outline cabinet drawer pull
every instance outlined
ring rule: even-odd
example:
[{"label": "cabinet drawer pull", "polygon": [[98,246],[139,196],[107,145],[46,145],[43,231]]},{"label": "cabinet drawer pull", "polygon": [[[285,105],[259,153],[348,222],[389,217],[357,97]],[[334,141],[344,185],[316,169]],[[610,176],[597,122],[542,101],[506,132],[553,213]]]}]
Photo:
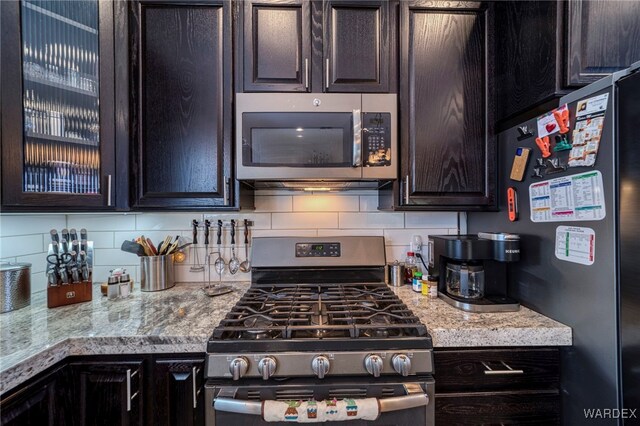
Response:
[{"label": "cabinet drawer pull", "polygon": [[309,59],[305,59],[305,89],[309,90]]},{"label": "cabinet drawer pull", "polygon": [[196,387],[196,377],[199,370],[194,366],[192,369],[192,380],[193,404],[193,408],[197,408],[197,401],[198,393]]},{"label": "cabinet drawer pull", "polygon": [[230,203],[230,199],[229,194],[230,190],[229,185],[230,187],[230,180],[227,176],[223,176],[223,201],[224,205],[229,205]]},{"label": "cabinet drawer pull", "polygon": [[107,201],[107,206],[112,206],[112,175],[108,175],[107,178],[107,190],[108,194]]},{"label": "cabinet drawer pull", "polygon": [[484,375],[509,375],[524,374],[524,371],[521,369],[516,370],[512,368],[503,361],[499,362],[507,369],[503,370],[494,370],[488,365],[484,362],[481,362],[485,368]]},{"label": "cabinet drawer pull", "polygon": [[327,91],[329,88],[330,79],[330,75],[329,64],[330,66],[329,58],[327,58],[326,61],[326,84],[325,86]]},{"label": "cabinet drawer pull", "polygon": [[131,412],[131,377],[132,377],[131,373],[131,369],[127,369],[126,372],[126,383],[127,399],[126,403],[127,407],[127,412]]},{"label": "cabinet drawer pull", "polygon": [[409,175],[406,175],[405,182],[405,189],[404,193],[405,203],[407,206],[409,203]]}]

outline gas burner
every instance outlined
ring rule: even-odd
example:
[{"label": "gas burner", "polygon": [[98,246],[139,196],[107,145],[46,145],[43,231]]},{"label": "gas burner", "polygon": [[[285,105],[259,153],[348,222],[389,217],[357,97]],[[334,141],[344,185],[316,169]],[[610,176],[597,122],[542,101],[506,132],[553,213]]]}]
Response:
[{"label": "gas burner", "polygon": [[266,317],[260,316],[254,316],[247,319],[243,322],[243,325],[248,328],[241,333],[242,337],[252,340],[267,339],[274,337],[269,329],[269,328],[273,323],[273,321]]}]

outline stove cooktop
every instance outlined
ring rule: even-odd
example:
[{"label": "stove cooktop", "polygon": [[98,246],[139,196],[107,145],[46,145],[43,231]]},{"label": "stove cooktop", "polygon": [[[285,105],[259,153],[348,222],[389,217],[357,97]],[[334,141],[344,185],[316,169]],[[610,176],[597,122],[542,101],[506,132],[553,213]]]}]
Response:
[{"label": "stove cooktop", "polygon": [[214,330],[208,344],[207,352],[247,351],[338,350],[427,349],[433,347],[426,328],[412,312],[387,285],[380,283],[334,284],[263,285],[251,287]]}]

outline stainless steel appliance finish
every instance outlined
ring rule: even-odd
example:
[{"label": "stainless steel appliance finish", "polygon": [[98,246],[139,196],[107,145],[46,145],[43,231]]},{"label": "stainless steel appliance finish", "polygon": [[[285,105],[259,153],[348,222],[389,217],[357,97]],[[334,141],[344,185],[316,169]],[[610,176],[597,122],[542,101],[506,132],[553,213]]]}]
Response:
[{"label": "stainless steel appliance finish", "polygon": [[[530,147],[536,158],[540,156],[534,137],[518,142],[518,128],[514,127],[499,135],[499,166],[502,170],[499,187],[502,194],[510,186],[518,190],[520,218],[515,222],[508,222],[506,200],[502,199],[499,213],[470,213],[468,217],[468,231],[507,230],[520,234],[523,251],[521,261],[510,268],[509,293],[527,306],[572,328],[573,346],[562,352],[562,425],[585,424],[585,409],[636,409],[640,405],[640,294],[638,254],[640,250],[639,188],[640,184],[640,149],[638,126],[640,118],[640,61],[630,69],[613,74],[560,99],[559,105],[569,104],[571,128],[574,124],[579,101],[608,93],[608,100],[595,167],[576,167],[543,179],[561,177],[588,171],[598,171],[602,174],[604,203],[607,211],[604,219],[596,221],[534,223],[529,218],[530,204],[527,192],[531,184],[540,180],[531,177],[531,165],[522,182],[510,181],[508,174],[517,147]],[[591,228],[595,234],[595,262],[590,266],[559,260],[555,253],[557,227],[561,225]],[[621,419],[593,420],[593,424],[620,424]],[[569,151],[553,154],[564,163]],[[536,130],[536,119],[520,124]],[[626,419],[623,424],[636,424],[638,419]]]},{"label": "stainless steel appliance finish", "polygon": [[2,263],[0,266],[0,313],[13,311],[29,305],[31,297],[31,263]]},{"label": "stainless steel appliance finish", "polygon": [[[324,186],[335,187],[337,182],[391,180],[397,178],[398,157],[397,142],[397,94],[319,94],[237,93],[236,98],[236,165],[237,175],[240,180],[251,181],[259,187],[261,182],[307,181],[309,186],[315,181],[327,182]],[[295,185],[284,185],[295,190]]]},{"label": "stainless steel appliance finish", "polygon": [[297,400],[378,397],[382,415],[369,425],[397,423],[397,419],[429,425],[433,424],[433,368],[431,340],[424,325],[384,282],[386,262],[383,237],[317,237],[313,238],[265,237],[253,239],[252,262],[252,286],[215,329],[207,345],[206,378],[206,396],[209,406],[206,416],[207,424],[268,424],[259,418],[264,400]]}]

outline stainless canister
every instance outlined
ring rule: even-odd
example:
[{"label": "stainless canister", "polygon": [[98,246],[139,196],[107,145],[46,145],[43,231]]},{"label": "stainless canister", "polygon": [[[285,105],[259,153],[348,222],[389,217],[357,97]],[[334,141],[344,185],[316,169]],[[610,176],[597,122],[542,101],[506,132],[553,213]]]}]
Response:
[{"label": "stainless canister", "polygon": [[0,266],[1,284],[0,301],[0,313],[12,311],[29,305],[31,297],[31,263],[2,263]]},{"label": "stainless canister", "polygon": [[392,264],[388,264],[387,266],[389,274],[389,278],[388,281],[389,285],[396,287],[404,285],[404,264],[396,261]]},{"label": "stainless canister", "polygon": [[167,255],[163,256],[145,256],[140,258],[141,272],[141,290],[147,292],[158,291],[168,289],[175,285],[174,276],[174,262],[173,255]]}]

